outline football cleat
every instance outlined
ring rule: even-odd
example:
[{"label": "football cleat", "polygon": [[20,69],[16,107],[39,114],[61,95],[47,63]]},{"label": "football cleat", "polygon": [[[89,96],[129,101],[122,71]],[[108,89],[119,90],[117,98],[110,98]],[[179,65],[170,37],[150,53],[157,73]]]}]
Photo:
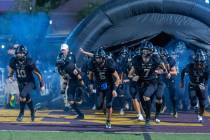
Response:
[{"label": "football cleat", "polygon": [[16,120],[18,122],[22,122],[24,114],[23,116],[23,114],[19,114]]},{"label": "football cleat", "polygon": [[164,106],[161,111],[160,113],[162,114],[166,112],[165,111],[168,109],[166,108],[168,107]]},{"label": "football cleat", "polygon": [[157,117],[156,116],[154,120],[156,124],[157,123],[160,123],[161,122],[159,118]]},{"label": "football cleat", "polygon": [[125,115],[125,113],[123,109],[120,109],[120,115]]},{"label": "football cleat", "polygon": [[35,112],[32,112],[31,115],[31,121],[34,122],[35,120]]},{"label": "football cleat", "polygon": [[174,112],[173,115],[174,118],[178,118],[178,113],[176,112]]},{"label": "football cleat", "polygon": [[199,115],[198,116],[197,118],[199,123],[202,123],[203,121],[203,117]]},{"label": "football cleat", "polygon": [[76,115],[78,116],[74,119],[80,120],[83,120],[84,118],[84,114],[79,114],[81,115]]},{"label": "football cleat", "polygon": [[144,118],[142,114],[138,114],[137,117],[138,117],[137,120],[140,121],[144,121]]},{"label": "football cleat", "polygon": [[111,128],[111,122],[110,121],[106,121],[105,126],[108,130],[109,129]]}]

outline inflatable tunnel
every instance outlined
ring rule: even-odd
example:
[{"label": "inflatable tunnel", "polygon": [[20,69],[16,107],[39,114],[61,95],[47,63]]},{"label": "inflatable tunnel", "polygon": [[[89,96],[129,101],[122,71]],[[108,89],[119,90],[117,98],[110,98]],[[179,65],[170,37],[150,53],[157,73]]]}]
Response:
[{"label": "inflatable tunnel", "polygon": [[139,42],[144,39],[152,40],[159,45],[164,45],[164,42],[167,42],[172,37],[179,39],[193,45],[197,47],[204,48],[210,50],[210,5],[203,0],[110,0],[95,11],[82,21],[80,23],[69,35],[66,40],[73,50],[73,51],[78,52],[79,48],[81,47],[87,50],[94,50],[99,47],[104,47],[110,50],[116,50],[123,46],[131,46]]}]

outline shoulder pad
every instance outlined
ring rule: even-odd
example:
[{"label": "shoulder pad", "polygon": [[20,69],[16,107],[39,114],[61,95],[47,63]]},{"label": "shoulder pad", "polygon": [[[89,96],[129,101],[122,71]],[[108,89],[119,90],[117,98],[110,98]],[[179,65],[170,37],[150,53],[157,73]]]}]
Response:
[{"label": "shoulder pad", "polygon": [[32,58],[31,57],[27,57],[26,60],[27,64],[29,65],[33,65],[34,63]]}]

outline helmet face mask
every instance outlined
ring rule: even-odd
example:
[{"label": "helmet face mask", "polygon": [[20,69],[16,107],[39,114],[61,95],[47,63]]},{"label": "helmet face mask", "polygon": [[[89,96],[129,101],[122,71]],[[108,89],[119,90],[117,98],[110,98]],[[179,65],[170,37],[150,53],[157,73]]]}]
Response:
[{"label": "helmet face mask", "polygon": [[101,64],[104,62],[106,55],[105,51],[101,48],[99,48],[95,53],[95,59],[96,63],[100,65]]},{"label": "helmet face mask", "polygon": [[18,53],[16,54],[16,58],[21,61],[25,60],[26,55],[24,54],[26,53],[21,52],[23,53]]},{"label": "helmet face mask", "polygon": [[124,53],[120,55],[124,58],[128,55],[126,54],[124,54]]},{"label": "helmet face mask", "polygon": [[169,57],[168,51],[164,48],[160,48],[159,53],[159,54],[161,57],[161,58],[165,59]]},{"label": "helmet face mask", "polygon": [[124,57],[128,56],[128,50],[125,48],[124,47],[120,53],[121,56]]},{"label": "helmet face mask", "polygon": [[196,61],[195,64],[196,68],[203,68],[203,67],[205,63],[202,61]]},{"label": "helmet face mask", "polygon": [[141,46],[140,44],[141,49],[142,57],[147,58],[147,59],[151,57],[153,53],[154,49],[154,47],[152,43],[148,41],[144,40],[141,42]]},{"label": "helmet face mask", "polygon": [[23,61],[25,60],[28,53],[26,49],[23,45],[19,45],[16,50],[15,53],[15,57],[18,59],[16,60]]},{"label": "helmet face mask", "polygon": [[96,57],[95,59],[97,63],[98,64],[102,64],[104,62],[104,58],[102,57]]},{"label": "helmet face mask", "polygon": [[153,52],[152,50],[147,49],[143,49],[142,52],[142,57],[146,58],[150,58],[152,56]]}]

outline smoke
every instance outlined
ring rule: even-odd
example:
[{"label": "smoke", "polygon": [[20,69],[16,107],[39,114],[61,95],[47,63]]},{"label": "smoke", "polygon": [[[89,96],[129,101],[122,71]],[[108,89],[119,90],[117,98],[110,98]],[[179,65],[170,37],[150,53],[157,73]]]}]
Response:
[{"label": "smoke", "polygon": [[27,49],[31,52],[33,52],[32,55],[37,55],[37,51],[45,38],[46,33],[47,34],[49,22],[49,16],[45,13],[40,12],[38,13],[13,13],[1,14],[0,17],[0,42],[1,44],[5,44],[6,47],[4,51],[2,49],[1,53],[1,57],[2,55],[4,60],[8,59],[7,52],[6,50],[11,47],[14,43],[17,43],[22,44],[27,47]]}]

